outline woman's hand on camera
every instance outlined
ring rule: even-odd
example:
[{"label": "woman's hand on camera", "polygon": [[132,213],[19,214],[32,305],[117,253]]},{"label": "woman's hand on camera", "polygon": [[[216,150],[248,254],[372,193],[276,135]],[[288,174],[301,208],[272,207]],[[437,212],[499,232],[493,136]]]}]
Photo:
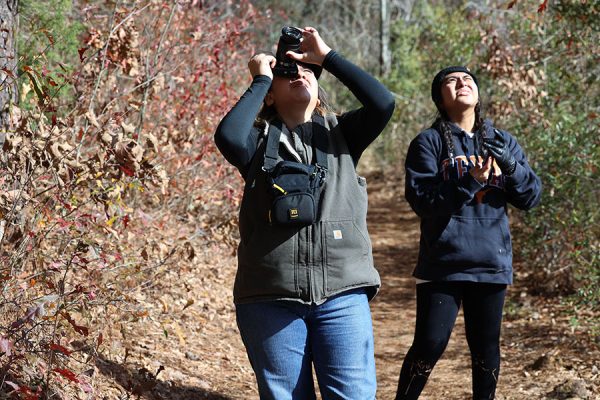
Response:
[{"label": "woman's hand on camera", "polygon": [[483,184],[487,182],[492,169],[492,157],[488,157],[485,163],[478,162],[474,167],[469,170],[469,172],[474,179]]},{"label": "woman's hand on camera", "polygon": [[326,55],[332,50],[323,40],[316,29],[311,27],[305,27],[302,31],[303,35],[303,39],[300,45],[300,50],[304,53],[300,54],[290,51],[286,52],[288,56],[296,61],[298,61],[311,64],[322,65]]},{"label": "woman's hand on camera", "polygon": [[276,63],[276,59],[271,55],[260,53],[251,57],[248,63],[248,67],[253,79],[257,75],[264,75],[269,77],[273,80],[273,74],[272,69]]}]

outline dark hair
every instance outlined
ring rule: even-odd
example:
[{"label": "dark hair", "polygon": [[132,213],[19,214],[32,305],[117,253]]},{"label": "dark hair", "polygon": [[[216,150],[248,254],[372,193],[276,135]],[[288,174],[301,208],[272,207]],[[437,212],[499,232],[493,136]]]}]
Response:
[{"label": "dark hair", "polygon": [[[447,147],[448,155],[451,164],[454,164],[455,151],[454,142],[452,138],[450,123],[452,123],[448,115],[444,110],[440,108],[437,113],[436,118],[432,126],[441,133]],[[483,139],[485,136],[486,127],[485,126],[483,112],[481,104],[481,95],[475,107],[475,121],[473,129],[475,144],[475,156],[479,156],[480,147],[483,143]]]},{"label": "dark hair", "polygon": [[[277,111],[274,105],[268,106],[264,101],[262,107],[257,115],[256,119],[255,124],[264,126],[265,124],[269,122],[273,119],[278,115]],[[318,99],[320,100],[320,104],[315,108],[314,112],[318,113],[319,115],[324,116],[328,113],[334,113],[329,103],[327,94],[319,84],[318,91]]]},{"label": "dark hair", "polygon": [[431,88],[431,96],[433,101],[438,109],[441,109],[442,100],[441,91],[441,87],[444,80],[446,76],[452,73],[458,72],[462,72],[467,74],[471,76],[473,80],[477,87],[479,87],[479,83],[476,76],[468,67],[464,66],[451,66],[443,69],[438,72],[432,81]]},{"label": "dark hair", "polygon": [[452,137],[450,125],[451,121],[447,113],[443,108],[442,103],[441,88],[444,78],[449,74],[455,72],[463,72],[469,74],[473,79],[478,89],[478,94],[479,98],[475,108],[475,122],[472,129],[474,134],[475,146],[475,156],[478,157],[486,130],[482,108],[481,93],[476,75],[468,68],[464,66],[451,66],[440,70],[433,79],[431,87],[431,97],[438,111],[436,118],[432,126],[440,132],[446,144],[448,152],[448,157],[453,166],[455,153],[454,143]]}]

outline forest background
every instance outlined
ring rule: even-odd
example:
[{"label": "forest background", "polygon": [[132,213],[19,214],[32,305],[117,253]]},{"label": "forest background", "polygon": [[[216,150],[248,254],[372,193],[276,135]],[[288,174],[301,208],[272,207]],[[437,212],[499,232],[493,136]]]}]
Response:
[{"label": "forest background", "polygon": [[[369,150],[360,167],[363,173],[378,171],[385,176],[400,176],[408,142],[433,120],[434,109],[430,99],[430,81],[435,72],[449,64],[467,65],[477,73],[487,114],[499,126],[515,134],[545,186],[541,205],[527,214],[511,208],[519,279],[528,295],[544,298],[568,316],[571,325],[591,347],[600,345],[600,290],[598,196],[600,89],[600,9],[597,2],[581,0],[443,1],[434,0],[212,1],[1,0],[0,5],[0,126],[0,395],[34,399],[95,393],[90,370],[116,335],[126,338],[128,329],[148,317],[148,308],[139,300],[145,291],[160,288],[170,274],[214,263],[215,258],[234,252],[237,236],[236,220],[243,181],[215,149],[212,137],[217,124],[250,83],[246,62],[255,51],[272,51],[283,25],[315,26],[330,46],[383,81],[396,96],[396,110],[392,122]],[[326,73],[321,81],[338,112],[356,106],[354,98]],[[183,299],[183,309],[215,299],[207,286],[205,299]],[[519,302],[509,300],[506,312],[519,314]],[[161,335],[177,335],[177,329],[163,324]],[[198,274],[220,274],[211,268]]]}]

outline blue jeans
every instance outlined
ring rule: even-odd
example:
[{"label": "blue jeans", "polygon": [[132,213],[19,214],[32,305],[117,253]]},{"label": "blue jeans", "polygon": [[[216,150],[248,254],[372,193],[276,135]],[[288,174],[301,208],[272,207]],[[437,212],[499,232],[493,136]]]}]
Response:
[{"label": "blue jeans", "polygon": [[329,299],[321,305],[311,305],[290,301],[270,301],[236,305],[238,327],[256,376],[261,400],[316,399],[312,371],[313,364],[322,399],[346,399],[367,400],[375,398],[376,384],[373,331],[369,305],[364,288],[343,293]]}]

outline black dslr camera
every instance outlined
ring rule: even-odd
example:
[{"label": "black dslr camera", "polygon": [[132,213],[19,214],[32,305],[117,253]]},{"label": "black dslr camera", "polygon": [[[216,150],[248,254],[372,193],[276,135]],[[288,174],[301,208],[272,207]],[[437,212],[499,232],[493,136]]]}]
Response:
[{"label": "black dslr camera", "polygon": [[287,56],[285,55],[289,50],[300,54],[300,44],[302,37],[302,31],[294,27],[286,26],[282,28],[282,32],[278,43],[276,55],[276,65],[273,69],[274,75],[284,77],[294,77],[298,75],[298,68],[296,62]]}]

